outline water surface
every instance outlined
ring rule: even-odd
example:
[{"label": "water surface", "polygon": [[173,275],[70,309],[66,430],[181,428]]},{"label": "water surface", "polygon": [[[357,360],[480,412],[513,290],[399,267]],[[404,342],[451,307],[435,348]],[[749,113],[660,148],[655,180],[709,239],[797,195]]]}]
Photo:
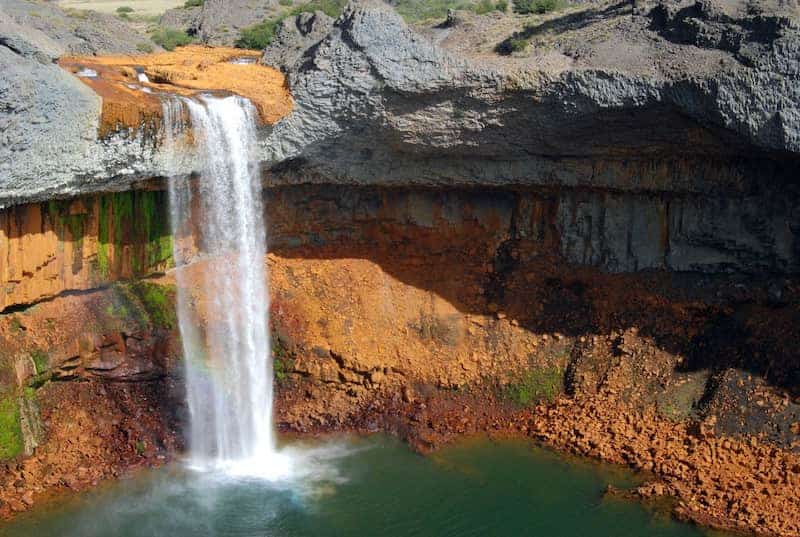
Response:
[{"label": "water surface", "polygon": [[350,438],[313,445],[292,444],[282,449],[293,460],[292,478],[276,482],[193,472],[178,465],[139,473],[135,478],[116,482],[47,507],[40,507],[0,527],[0,536],[149,537],[156,536],[179,537],[216,536],[235,537],[292,536],[436,536],[646,537],[699,537],[713,535],[701,529],[674,521],[635,502],[603,496],[607,484],[623,487],[635,484],[633,475],[617,467],[579,461],[519,442],[472,441],[444,450],[431,457],[418,456],[397,440],[381,436],[366,438]]}]

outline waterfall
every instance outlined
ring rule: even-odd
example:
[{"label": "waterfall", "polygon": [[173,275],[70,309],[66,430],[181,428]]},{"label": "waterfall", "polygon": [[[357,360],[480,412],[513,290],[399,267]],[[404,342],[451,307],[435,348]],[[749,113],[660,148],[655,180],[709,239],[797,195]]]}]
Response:
[{"label": "waterfall", "polygon": [[[200,176],[195,180],[173,173],[169,181],[169,193],[177,284],[177,310],[186,368],[186,390],[191,422],[189,440],[192,466],[203,468],[241,469],[244,473],[275,475],[281,462],[275,452],[272,422],[272,369],[268,323],[269,300],[265,270],[266,237],[260,179],[255,163],[255,109],[248,100],[238,97],[201,96],[193,99],[174,97],[163,100],[165,148],[174,154],[183,150],[178,140],[187,138],[184,123],[187,116],[191,124],[191,137]],[[191,236],[192,227],[198,236],[194,238],[203,254],[195,255],[179,238]],[[202,328],[198,311],[201,304],[204,315]]]}]

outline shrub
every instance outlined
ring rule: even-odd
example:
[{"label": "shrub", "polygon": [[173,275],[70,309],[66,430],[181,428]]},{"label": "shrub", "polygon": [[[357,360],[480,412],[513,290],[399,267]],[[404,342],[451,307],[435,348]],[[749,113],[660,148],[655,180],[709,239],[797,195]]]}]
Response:
[{"label": "shrub", "polygon": [[116,9],[116,13],[120,15],[124,15],[129,14],[134,12],[133,8],[129,6],[121,6]]},{"label": "shrub", "polygon": [[520,52],[525,50],[528,45],[528,40],[520,38],[515,38],[508,41],[508,50],[511,52]]},{"label": "shrub", "polygon": [[204,0],[186,0],[183,7],[186,8],[200,7],[204,5]]},{"label": "shrub", "polygon": [[554,11],[561,7],[561,0],[513,0],[515,12],[521,14],[542,14]]},{"label": "shrub", "polygon": [[139,42],[141,43],[137,43],[136,48],[138,52],[144,53],[148,54],[153,52],[154,49],[152,44],[151,43],[143,42]]},{"label": "shrub", "polygon": [[293,5],[293,0],[279,0],[279,5],[287,7]]},{"label": "shrub", "polygon": [[505,13],[508,11],[508,1],[506,0],[499,0],[495,5],[495,9],[498,11]]},{"label": "shrub", "polygon": [[495,6],[491,0],[482,0],[474,6],[474,12],[479,15],[483,15],[491,12],[495,10]]},{"label": "shrub", "polygon": [[184,31],[168,28],[159,28],[151,34],[151,40],[166,50],[171,51],[180,46],[184,46],[189,44],[192,42],[192,38]]},{"label": "shrub", "polygon": [[233,44],[238,48],[258,50],[262,50],[268,46],[273,40],[277,26],[281,21],[282,19],[268,20],[242,29],[240,36]]},{"label": "shrub", "polygon": [[527,406],[544,400],[553,401],[563,390],[563,373],[559,367],[543,367],[529,370],[514,382],[506,386],[504,393],[507,398],[519,406]]}]

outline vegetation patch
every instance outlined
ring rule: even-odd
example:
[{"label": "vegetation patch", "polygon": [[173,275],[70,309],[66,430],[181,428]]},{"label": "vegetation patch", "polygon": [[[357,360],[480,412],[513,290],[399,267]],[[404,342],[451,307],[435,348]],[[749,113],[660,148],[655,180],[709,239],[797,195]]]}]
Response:
[{"label": "vegetation patch", "polygon": [[289,374],[294,370],[294,357],[287,349],[280,337],[273,333],[271,340],[272,344],[273,370],[275,380],[279,385],[288,380]]},{"label": "vegetation patch", "polygon": [[0,400],[0,460],[10,459],[15,457],[23,450],[23,443],[22,432],[19,417],[19,408],[16,396],[12,394],[6,394]]},{"label": "vegetation patch", "polygon": [[71,242],[73,245],[73,257],[72,261],[73,267],[73,271],[77,272],[81,270],[83,261],[83,245],[86,228],[87,213],[72,214],[71,209],[72,202],[69,200],[51,200],[47,202],[46,209],[52,228],[58,237],[60,243]]},{"label": "vegetation patch", "polygon": [[170,28],[159,27],[151,33],[151,40],[166,50],[171,51],[178,47],[187,45],[193,42],[193,38],[184,31]]},{"label": "vegetation patch", "polygon": [[129,6],[120,6],[115,10],[118,17],[124,20],[130,20],[130,14],[134,12],[133,8]]},{"label": "vegetation patch", "polygon": [[544,14],[558,10],[564,7],[563,0],[513,0],[514,8],[514,12],[521,14]]},{"label": "vegetation patch", "polygon": [[520,406],[528,406],[543,401],[553,401],[564,390],[564,374],[560,367],[536,367],[527,371],[514,381],[506,386],[503,391],[504,397]]},{"label": "vegetation patch", "polygon": [[148,320],[155,327],[171,330],[177,326],[177,320],[175,308],[175,296],[176,290],[174,286],[170,285],[163,285],[146,282],[135,282],[127,285],[128,288],[140,302],[144,309]]},{"label": "vegetation patch", "polygon": [[275,35],[275,31],[283,18],[268,20],[242,29],[239,37],[234,44],[237,48],[260,50],[264,49],[271,43]]},{"label": "vegetation patch", "polygon": [[[122,267],[121,253],[125,244],[132,246],[131,266],[135,274],[142,275],[160,265],[170,263],[172,256],[172,238],[167,211],[166,193],[157,191],[130,191],[104,195],[99,198],[98,244],[97,259],[97,272],[101,278],[106,279],[112,272],[118,273]],[[112,244],[114,255],[110,252]]]},{"label": "vegetation patch", "polygon": [[115,283],[112,288],[114,289],[113,302],[106,307],[105,312],[107,316],[117,321],[133,321],[143,325],[170,330],[177,326],[177,318],[175,308],[175,299],[176,289],[174,285],[165,285],[141,281],[124,283]]},{"label": "vegetation patch", "polygon": [[507,12],[508,4],[506,0],[502,0],[495,2],[491,0],[481,0],[473,6],[473,11],[479,15],[484,15],[496,11],[503,12]]},{"label": "vegetation patch", "polygon": [[[284,19],[307,12],[321,11],[334,18],[338,17],[346,4],[346,0],[312,0],[311,2],[298,6],[273,19],[269,19],[242,29],[239,37],[234,44],[237,48],[261,50],[267,47],[273,40],[278,27]],[[292,0],[280,2],[282,6],[292,6]]]},{"label": "vegetation patch", "polygon": [[186,0],[183,7],[189,9],[187,8],[199,7],[203,6],[205,0]]},{"label": "vegetation patch", "polygon": [[25,330],[25,328],[20,320],[18,316],[15,315],[11,317],[10,324],[10,329],[12,333],[16,334],[21,332]]},{"label": "vegetation patch", "polygon": [[46,371],[49,367],[49,358],[46,352],[40,349],[34,349],[30,354],[35,366],[35,371],[37,375],[42,373]]}]

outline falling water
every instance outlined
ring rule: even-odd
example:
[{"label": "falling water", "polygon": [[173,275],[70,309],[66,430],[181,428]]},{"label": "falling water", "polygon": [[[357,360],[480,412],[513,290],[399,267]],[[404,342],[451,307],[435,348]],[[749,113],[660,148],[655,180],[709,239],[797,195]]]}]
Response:
[{"label": "falling water", "polygon": [[[243,98],[202,96],[195,99],[173,98],[164,100],[165,145],[174,153],[181,151],[178,139],[184,136],[184,117],[188,115],[200,173],[198,181],[178,175],[171,178],[169,188],[178,292],[178,315],[186,366],[187,397],[191,420],[190,452],[193,466],[273,476],[280,473],[282,463],[275,451],[272,423],[272,368],[267,316],[269,303],[265,269],[266,237],[259,177],[254,166],[255,130],[255,110],[250,102]],[[190,224],[197,230],[202,256],[193,255],[179,238],[191,235]],[[201,331],[197,305],[202,303],[205,322]],[[201,271],[186,270],[201,258]]]}]

